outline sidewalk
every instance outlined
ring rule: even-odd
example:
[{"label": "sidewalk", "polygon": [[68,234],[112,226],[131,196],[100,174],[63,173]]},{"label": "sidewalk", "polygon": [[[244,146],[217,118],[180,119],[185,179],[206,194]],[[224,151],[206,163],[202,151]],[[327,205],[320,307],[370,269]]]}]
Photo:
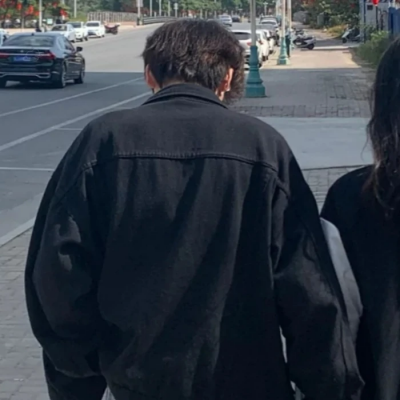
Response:
[{"label": "sidewalk", "polygon": [[[262,72],[262,77],[266,85],[268,97],[261,100],[243,100],[235,109],[256,116],[275,126],[286,138],[292,147],[304,171],[305,177],[315,195],[318,204],[322,205],[328,188],[341,176],[359,165],[370,161],[368,150],[364,151],[364,158],[361,157],[365,143],[365,118],[369,117],[368,106],[368,84],[362,69],[352,62],[349,52],[333,40],[320,41],[314,51],[296,51],[292,57],[292,65],[288,67],[277,67],[272,60]],[[40,350],[30,331],[23,294],[24,279],[23,274],[26,254],[31,232],[29,231],[0,248],[0,400],[48,400],[42,372],[42,366]]]},{"label": "sidewalk", "polygon": [[258,117],[274,126],[288,141],[303,168],[323,168],[357,166],[371,162],[371,155],[366,143],[365,127],[370,114],[369,103],[371,75],[353,61],[349,47],[345,45],[321,32],[317,32],[317,45],[313,51],[295,49],[291,58],[291,66],[276,66],[279,49],[275,55],[261,71],[261,77],[265,85],[267,97],[263,99],[244,99],[234,108],[241,112]]}]

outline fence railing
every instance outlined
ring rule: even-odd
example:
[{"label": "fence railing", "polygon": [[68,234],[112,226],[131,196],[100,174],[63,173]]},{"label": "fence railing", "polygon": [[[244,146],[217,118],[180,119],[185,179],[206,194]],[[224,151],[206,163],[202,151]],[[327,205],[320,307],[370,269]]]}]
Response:
[{"label": "fence railing", "polygon": [[99,11],[97,12],[89,12],[87,15],[87,21],[97,21],[113,23],[136,23],[139,25],[146,25],[165,22],[170,21],[175,19],[174,17],[162,16],[155,17],[151,17],[141,16],[140,19],[136,13],[120,12]]},{"label": "fence railing", "polygon": [[87,15],[87,21],[99,21],[104,22],[104,21],[113,23],[132,22],[132,23],[137,22],[137,13],[119,12],[99,11],[97,12],[89,12]]},{"label": "fence railing", "polygon": [[153,24],[157,23],[161,23],[171,21],[176,19],[175,17],[161,16],[159,17],[143,17],[141,20],[143,25]]}]

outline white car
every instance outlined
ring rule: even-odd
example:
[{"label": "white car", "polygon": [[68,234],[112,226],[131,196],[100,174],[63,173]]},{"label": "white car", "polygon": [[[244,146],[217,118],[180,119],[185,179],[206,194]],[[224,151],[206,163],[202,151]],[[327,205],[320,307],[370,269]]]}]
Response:
[{"label": "white car", "polygon": [[88,40],[89,36],[88,28],[86,26],[84,22],[72,22],[70,23],[74,28],[77,41],[78,40],[83,42]]},{"label": "white car", "polygon": [[105,28],[104,24],[100,21],[88,21],[86,24],[86,26],[88,30],[89,37],[105,37]]},{"label": "white car", "polygon": [[[238,41],[245,51],[245,61],[248,65],[250,56],[251,38],[251,31],[249,30],[232,30],[232,32],[235,36]],[[258,56],[259,66],[261,67],[263,63],[263,51],[260,44],[257,39],[256,44],[258,51]]]},{"label": "white car", "polygon": [[267,23],[274,24],[278,26],[279,26],[277,19],[272,17],[263,17],[261,18],[260,19],[260,24]]},{"label": "white car", "polygon": [[58,32],[68,39],[71,42],[76,42],[76,37],[74,28],[71,24],[67,23],[68,24],[57,24],[52,27],[51,31],[54,32]]},{"label": "white car", "polygon": [[223,25],[227,26],[232,27],[232,20],[231,16],[227,15],[221,15],[219,16],[219,20]]},{"label": "white car", "polygon": [[270,54],[273,54],[275,51],[275,47],[277,46],[277,42],[275,38],[275,35],[273,34],[268,30],[263,30],[267,39],[267,40],[269,43],[269,48]]},{"label": "white car", "polygon": [[260,45],[260,47],[262,55],[262,61],[265,61],[269,59],[270,51],[270,45],[268,39],[264,30],[257,30],[256,32],[258,44]]}]

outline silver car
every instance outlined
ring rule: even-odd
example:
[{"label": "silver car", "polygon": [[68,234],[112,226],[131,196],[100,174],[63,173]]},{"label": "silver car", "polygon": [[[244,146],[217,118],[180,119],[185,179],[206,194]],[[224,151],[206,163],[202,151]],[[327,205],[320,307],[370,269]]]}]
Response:
[{"label": "silver car", "polygon": [[227,15],[220,15],[219,17],[219,21],[224,25],[231,27],[232,27],[232,23],[233,24],[231,16]]},{"label": "silver car", "polygon": [[[232,32],[235,36],[245,51],[245,61],[247,65],[249,62],[250,57],[251,41],[251,31],[249,30],[233,30]],[[258,57],[259,67],[261,67],[263,63],[263,51],[260,43],[257,39],[256,44],[258,52]]]},{"label": "silver car", "polygon": [[58,32],[68,39],[71,42],[76,42],[76,35],[74,27],[70,24],[66,23],[68,24],[58,24],[53,26],[51,30],[53,32]]}]

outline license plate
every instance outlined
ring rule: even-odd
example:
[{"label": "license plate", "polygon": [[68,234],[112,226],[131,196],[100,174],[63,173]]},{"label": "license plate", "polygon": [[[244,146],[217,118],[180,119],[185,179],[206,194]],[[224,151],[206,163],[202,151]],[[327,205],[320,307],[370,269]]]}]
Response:
[{"label": "license plate", "polygon": [[12,59],[16,62],[30,62],[34,60],[34,58],[33,57],[25,56],[16,56]]}]

